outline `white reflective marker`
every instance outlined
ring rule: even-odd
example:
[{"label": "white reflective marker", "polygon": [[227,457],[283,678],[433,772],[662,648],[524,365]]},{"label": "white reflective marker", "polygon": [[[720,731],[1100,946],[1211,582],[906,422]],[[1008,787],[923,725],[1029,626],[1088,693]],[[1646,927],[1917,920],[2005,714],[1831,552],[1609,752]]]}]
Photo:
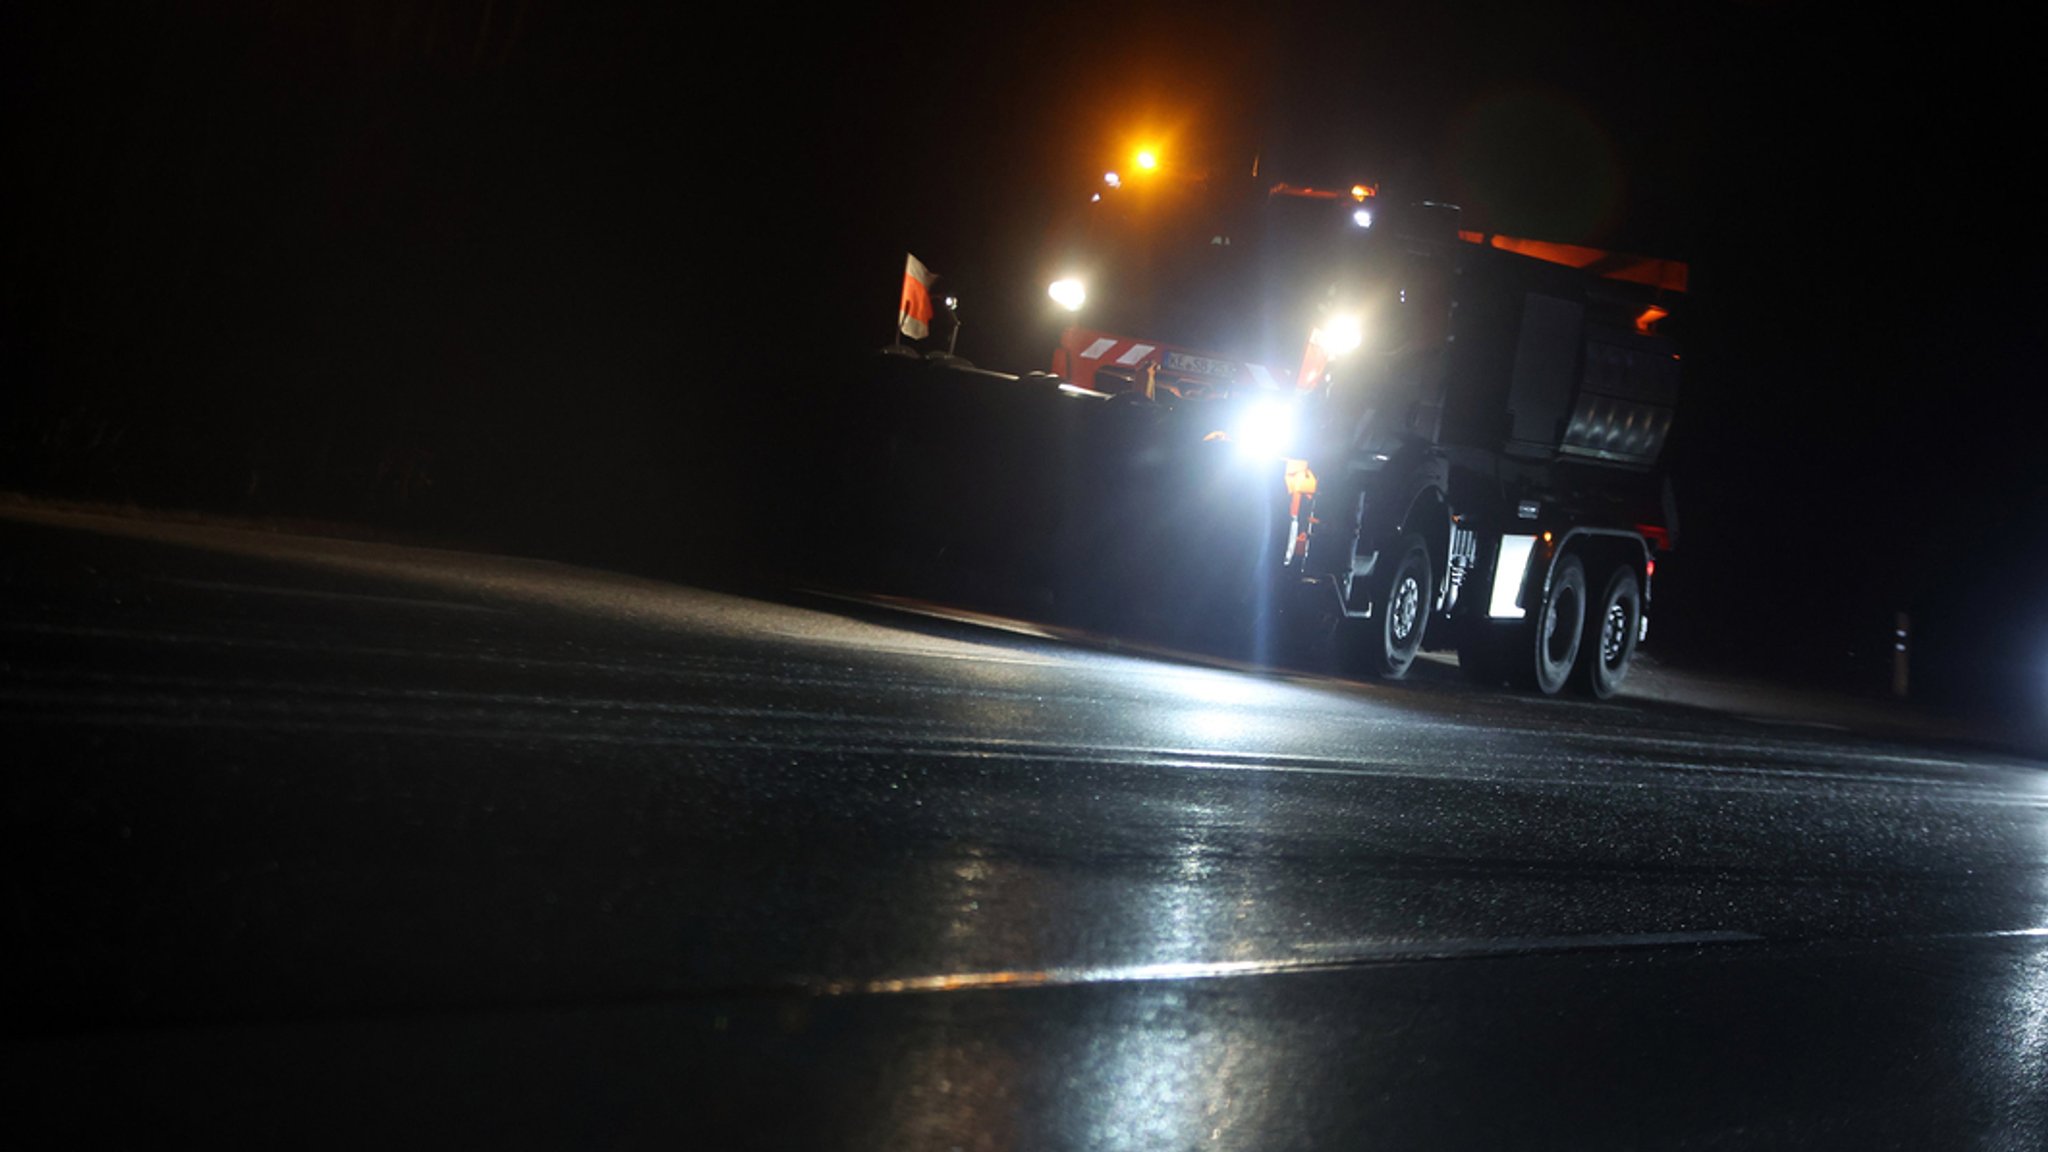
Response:
[{"label": "white reflective marker", "polygon": [[1489,608],[1489,617],[1504,619],[1519,619],[1525,616],[1525,610],[1517,603],[1527,572],[1536,537],[1511,535],[1502,537],[1496,562]]}]

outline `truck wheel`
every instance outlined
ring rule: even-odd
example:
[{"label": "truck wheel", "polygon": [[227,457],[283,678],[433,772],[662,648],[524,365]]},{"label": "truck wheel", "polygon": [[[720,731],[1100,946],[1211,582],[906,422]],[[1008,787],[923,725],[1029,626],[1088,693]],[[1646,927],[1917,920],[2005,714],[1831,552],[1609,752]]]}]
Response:
[{"label": "truck wheel", "polygon": [[1373,618],[1369,628],[1358,638],[1360,663],[1365,670],[1385,678],[1398,679],[1407,674],[1421,646],[1433,600],[1431,565],[1426,548],[1420,540],[1411,542],[1382,584],[1373,603]]},{"label": "truck wheel", "polygon": [[1586,581],[1582,562],[1575,555],[1566,555],[1556,565],[1535,626],[1532,647],[1534,685],[1543,695],[1554,695],[1566,685],[1580,652],[1586,613]]},{"label": "truck wheel", "polygon": [[1597,608],[1586,620],[1580,663],[1573,682],[1579,691],[1596,699],[1608,699],[1617,692],[1627,674],[1640,630],[1641,608],[1639,585],[1632,569],[1624,565],[1611,574]]}]

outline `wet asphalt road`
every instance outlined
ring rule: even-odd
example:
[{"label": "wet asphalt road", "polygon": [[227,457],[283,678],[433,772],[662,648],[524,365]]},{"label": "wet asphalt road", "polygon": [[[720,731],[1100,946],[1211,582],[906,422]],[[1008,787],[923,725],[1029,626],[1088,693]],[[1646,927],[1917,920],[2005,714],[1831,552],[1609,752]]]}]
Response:
[{"label": "wet asphalt road", "polygon": [[1750,719],[1640,695],[1601,705],[1481,693],[1435,664],[1400,686],[1260,676],[813,598],[765,602],[550,564],[11,508],[0,510],[0,694],[9,890],[6,1077],[16,1108],[73,1138],[242,1144],[921,1148],[2048,1147],[2048,768],[2022,755]]}]

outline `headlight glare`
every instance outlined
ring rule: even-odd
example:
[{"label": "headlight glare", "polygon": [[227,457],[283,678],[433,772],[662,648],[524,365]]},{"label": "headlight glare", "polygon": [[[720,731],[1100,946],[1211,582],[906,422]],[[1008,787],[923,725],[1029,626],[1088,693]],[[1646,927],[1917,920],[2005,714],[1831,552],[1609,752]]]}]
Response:
[{"label": "headlight glare", "polygon": [[1322,325],[1312,331],[1311,340],[1333,359],[1354,351],[1362,345],[1364,337],[1362,320],[1355,313],[1336,313],[1326,318]]},{"label": "headlight glare", "polygon": [[1260,458],[1284,457],[1291,454],[1297,434],[1297,411],[1293,404],[1279,398],[1261,398],[1248,406],[1238,415],[1229,437],[1240,453]]}]

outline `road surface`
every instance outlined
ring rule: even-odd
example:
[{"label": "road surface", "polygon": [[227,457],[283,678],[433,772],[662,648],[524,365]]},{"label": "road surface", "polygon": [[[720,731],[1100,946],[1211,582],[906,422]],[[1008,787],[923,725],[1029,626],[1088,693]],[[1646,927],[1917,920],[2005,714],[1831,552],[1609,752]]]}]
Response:
[{"label": "road surface", "polygon": [[17,1115],[71,1141],[242,1144],[946,1149],[2048,1147],[2048,770],[2032,756],[1834,724],[1774,722],[1691,703],[1675,672],[1604,705],[1481,693],[1434,664],[1398,686],[1259,674],[815,596],[750,598],[547,563],[15,505],[0,507],[0,709],[7,792],[7,1078]]}]

